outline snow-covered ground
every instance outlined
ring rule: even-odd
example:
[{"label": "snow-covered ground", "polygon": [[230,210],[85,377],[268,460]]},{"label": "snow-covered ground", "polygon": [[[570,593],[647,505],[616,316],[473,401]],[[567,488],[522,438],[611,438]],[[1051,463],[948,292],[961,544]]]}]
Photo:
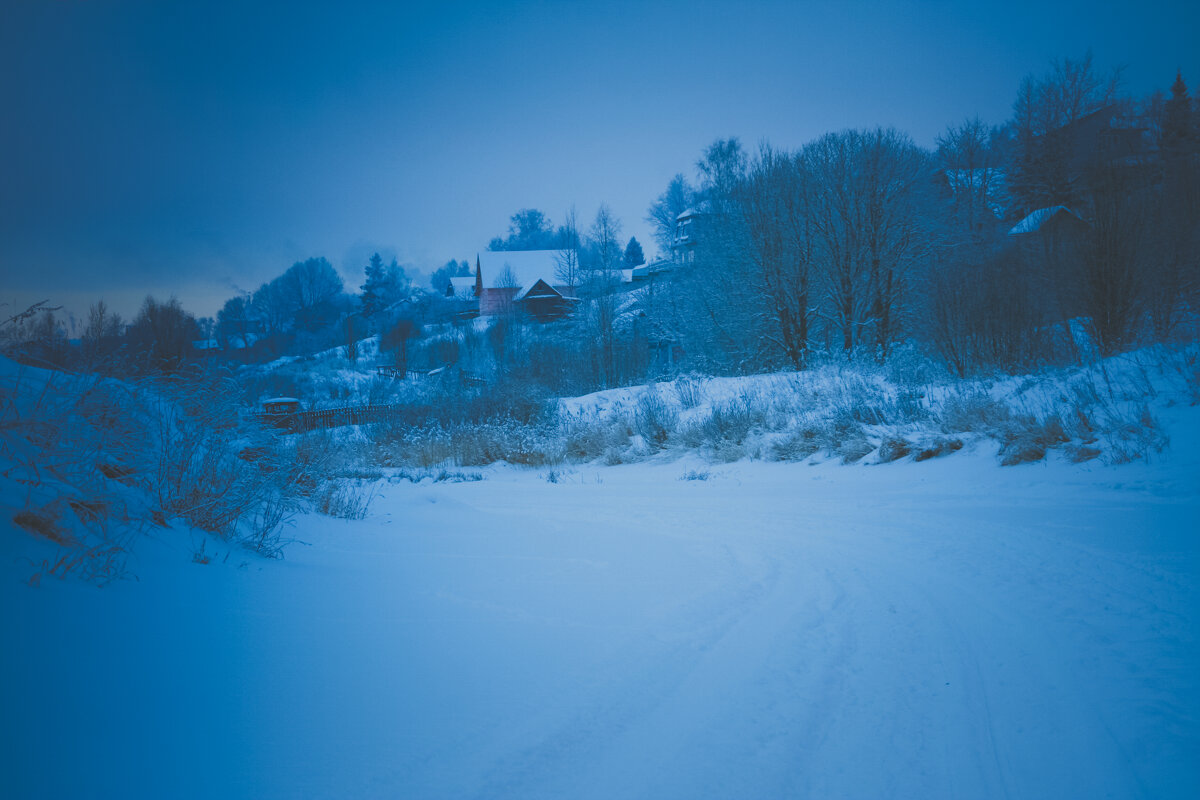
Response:
[{"label": "snow-covered ground", "polygon": [[367,519],[351,522],[304,516],[282,563],[208,546],[209,564],[190,563],[193,543],[169,530],[137,547],[130,567],[141,579],[96,587],[50,580],[33,589],[18,580],[28,565],[7,557],[0,567],[0,760],[6,797],[501,798],[1192,798],[1200,789],[1200,408],[1177,405],[1162,412],[1172,447],[1146,465],[1067,464],[1060,456],[1018,467],[998,467],[993,442],[979,441],[949,458],[877,466],[743,462],[715,467],[689,457],[616,467],[570,467],[552,484],[543,472],[494,466],[479,483],[384,483]]}]

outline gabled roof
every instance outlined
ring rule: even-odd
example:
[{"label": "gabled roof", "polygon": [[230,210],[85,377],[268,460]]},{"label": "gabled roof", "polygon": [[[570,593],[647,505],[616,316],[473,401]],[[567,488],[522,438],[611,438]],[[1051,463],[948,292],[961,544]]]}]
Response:
[{"label": "gabled roof", "polygon": [[473,276],[454,277],[450,278],[451,284],[455,297],[459,299],[469,299],[474,297],[475,281],[475,277]]},{"label": "gabled roof", "polygon": [[1009,230],[1009,235],[1017,235],[1037,232],[1049,221],[1062,214],[1066,214],[1080,222],[1084,221],[1066,206],[1058,205],[1033,211]]},{"label": "gabled roof", "polygon": [[556,290],[544,279],[539,278],[532,283],[524,287],[515,295],[514,300],[519,301],[529,297],[533,298],[542,297],[562,297],[561,293]]},{"label": "gabled roof", "polygon": [[[563,283],[555,275],[561,258],[566,251],[560,250],[532,250],[528,251],[488,251],[479,253],[477,257],[485,289],[509,287],[524,288],[533,286],[538,280],[543,280],[550,287]],[[468,280],[474,285],[474,273]]]}]

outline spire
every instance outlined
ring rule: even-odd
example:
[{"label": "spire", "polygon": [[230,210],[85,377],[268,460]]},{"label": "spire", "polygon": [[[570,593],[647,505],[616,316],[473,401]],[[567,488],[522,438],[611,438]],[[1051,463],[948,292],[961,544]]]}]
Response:
[{"label": "spire", "polygon": [[475,284],[475,297],[481,297],[483,292],[483,283],[480,265],[479,255],[477,254]]}]

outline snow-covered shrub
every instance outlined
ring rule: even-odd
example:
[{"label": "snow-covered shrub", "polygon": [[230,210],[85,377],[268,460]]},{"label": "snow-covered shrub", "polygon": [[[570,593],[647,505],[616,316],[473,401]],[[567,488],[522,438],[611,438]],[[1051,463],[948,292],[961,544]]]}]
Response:
[{"label": "snow-covered shrub", "polygon": [[845,443],[851,440],[866,441],[866,435],[860,418],[849,409],[842,407],[833,410],[833,415],[825,420],[820,429],[820,436],[823,445],[830,453],[840,453]]},{"label": "snow-covered shrub", "polygon": [[1200,360],[1194,355],[1190,359],[1187,367],[1180,370],[1185,378],[1185,383],[1188,393],[1190,405],[1200,405]]},{"label": "snow-covered shrub", "polygon": [[606,429],[598,425],[585,423],[576,423],[564,425],[565,437],[565,448],[567,457],[579,461],[588,461],[599,457],[607,447]]},{"label": "snow-covered shrub", "polygon": [[236,387],[226,378],[210,375],[195,375],[149,386],[146,393],[150,421],[150,460],[147,476],[158,509],[164,516],[181,518],[193,526],[232,541],[242,542],[265,554],[278,555],[278,529],[290,514],[299,509],[302,496],[312,493],[327,465],[327,448],[322,446],[318,434],[298,437],[288,445],[280,446],[270,433],[253,424],[241,424],[234,400]]},{"label": "snow-covered shrub", "polygon": [[322,483],[318,490],[314,499],[314,504],[317,511],[332,517],[355,520],[364,518],[367,513],[374,493],[356,484],[343,480],[330,480]]},{"label": "snow-covered shrub", "polygon": [[1019,429],[1013,429],[1006,437],[1002,444],[1000,452],[1002,466],[1009,466],[1038,461],[1044,458],[1046,454],[1046,446],[1030,431]]},{"label": "snow-covered shrub", "polygon": [[438,466],[450,461],[454,453],[454,447],[449,431],[439,425],[405,428],[395,426],[376,426],[385,433],[377,437],[371,457],[382,466],[391,467],[413,466],[427,468]]},{"label": "snow-covered shrub", "polygon": [[873,446],[864,434],[860,431],[844,439],[837,448],[837,453],[842,457],[843,463],[849,464],[857,462],[874,450]]},{"label": "snow-covered shrub", "polygon": [[912,444],[902,437],[893,435],[891,436],[885,436],[881,442],[878,449],[878,456],[880,463],[888,463],[903,458],[912,452]]},{"label": "snow-covered shrub", "polygon": [[930,358],[914,345],[909,344],[897,348],[892,352],[885,365],[887,379],[893,384],[911,391],[939,380],[945,380],[949,375],[944,365]]},{"label": "snow-covered shrub", "polygon": [[715,448],[743,444],[756,427],[763,427],[768,411],[766,407],[757,396],[747,393],[743,393],[732,400],[715,405],[709,414],[693,426],[692,439],[698,436],[700,445]]},{"label": "snow-covered shrub", "polygon": [[1002,424],[999,437],[1001,441],[1000,455],[1002,465],[1009,466],[1041,460],[1046,454],[1048,449],[1069,442],[1070,438],[1066,433],[1059,414],[1052,414],[1042,419],[1029,415],[1021,416],[1014,415]]},{"label": "snow-covered shrub", "polygon": [[667,403],[654,386],[650,386],[639,397],[633,416],[633,427],[636,433],[641,436],[652,450],[660,450],[666,446],[668,439],[674,431],[679,416],[673,407]]},{"label": "snow-covered shrub", "polygon": [[705,377],[694,373],[687,373],[677,376],[672,383],[672,387],[681,407],[686,410],[697,407],[703,400],[705,395],[704,391]]},{"label": "snow-covered shrub", "polygon": [[601,419],[593,416],[586,419],[577,419],[567,418],[560,421],[564,444],[564,457],[577,461],[591,461],[603,455],[611,449],[618,450],[628,447],[633,426],[629,421],[623,418],[613,419]]},{"label": "snow-covered shrub", "polygon": [[713,460],[722,463],[732,463],[752,456],[753,452],[742,442],[727,440],[717,440],[710,446],[709,455]]},{"label": "snow-covered shrub", "polygon": [[511,381],[502,381],[470,396],[458,406],[463,421],[476,422],[510,420],[524,424],[533,424],[541,421],[550,413],[550,406],[547,392],[540,386]]},{"label": "snow-covered shrub", "polygon": [[1106,446],[1107,462],[1114,465],[1127,463],[1137,460],[1149,460],[1152,454],[1160,453],[1169,443],[1169,438],[1162,429],[1160,424],[1151,412],[1148,406],[1143,405],[1138,413],[1122,418],[1113,416],[1102,432],[1102,438]]},{"label": "snow-covered shrub", "polygon": [[67,579],[75,576],[86,582],[102,586],[127,577],[129,573],[126,568],[127,552],[125,548],[113,543],[103,542],[90,546],[72,545],[61,550],[52,558],[44,558],[33,564],[35,570],[28,579],[29,585],[36,586],[45,578]]},{"label": "snow-covered shrub", "polygon": [[153,525],[167,526],[179,521],[269,554],[279,553],[279,528],[300,500],[283,454],[272,443],[273,435],[241,420],[234,400],[238,394],[225,375],[195,374],[135,382],[22,369],[8,362],[1,364],[0,428],[5,444],[1,481],[17,481],[25,487],[23,507],[12,510],[21,528],[70,551],[44,561],[37,574],[61,577],[71,574],[102,583],[124,574],[124,557],[138,533]]},{"label": "snow-covered shrub", "polygon": [[886,383],[853,373],[841,373],[828,395],[817,395],[813,402],[831,407],[834,414],[852,419],[856,422],[866,425],[882,425],[899,424],[922,421],[928,418],[930,414],[923,401],[924,391],[914,388],[898,390]]},{"label": "snow-covered shrub", "polygon": [[427,479],[434,483],[439,483],[443,482],[452,483],[475,482],[484,480],[481,472],[465,472],[440,468],[436,470],[430,469],[419,469],[415,470],[403,469],[396,470],[388,478],[389,483],[398,483],[402,481],[407,481],[411,483],[420,483]]},{"label": "snow-covered shrub", "polygon": [[993,432],[1009,421],[1012,415],[1011,409],[1006,405],[994,399],[987,393],[979,390],[951,392],[942,405],[940,415],[943,431],[947,433],[970,432]]},{"label": "snow-covered shrub", "polygon": [[800,461],[808,458],[822,449],[822,430],[812,425],[803,425],[790,432],[782,438],[775,441],[771,446],[770,452],[774,460],[785,461]]},{"label": "snow-covered shrub", "polygon": [[914,461],[920,462],[958,451],[963,447],[962,439],[945,437],[936,437],[918,450],[914,457]]},{"label": "snow-covered shrub", "polygon": [[561,462],[565,458],[567,442],[557,431],[546,426],[528,426],[512,419],[492,422],[464,423],[447,427],[435,426],[410,429],[399,436],[378,444],[374,454],[384,466],[414,466],[429,468],[451,463],[458,466],[483,466],[501,461],[532,466],[542,466]]},{"label": "snow-covered shrub", "polygon": [[607,466],[616,466],[636,460],[634,458],[625,456],[629,452],[626,448],[610,447],[603,453],[603,463]]},{"label": "snow-covered shrub", "polygon": [[555,484],[566,482],[574,473],[574,471],[557,467],[552,467],[545,475],[545,479],[548,483]]},{"label": "snow-covered shrub", "polygon": [[1068,445],[1065,449],[1066,457],[1073,463],[1082,463],[1101,457],[1102,451],[1098,448],[1083,444],[1078,445]]}]

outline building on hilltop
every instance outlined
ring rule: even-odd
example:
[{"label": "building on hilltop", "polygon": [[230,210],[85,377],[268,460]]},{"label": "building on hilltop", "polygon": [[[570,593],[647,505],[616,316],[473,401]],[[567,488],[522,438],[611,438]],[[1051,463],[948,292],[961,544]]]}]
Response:
[{"label": "building on hilltop", "polygon": [[471,276],[451,278],[455,298],[477,300],[479,316],[486,317],[521,312],[537,319],[555,319],[569,314],[577,301],[576,288],[562,279],[563,266],[568,258],[565,250],[531,250],[527,251],[488,251],[477,254],[475,269]]},{"label": "building on hilltop", "polygon": [[696,233],[697,223],[700,213],[696,209],[690,208],[676,216],[676,230],[672,248],[673,258],[681,264],[690,264],[694,262],[696,248],[698,243]]}]

